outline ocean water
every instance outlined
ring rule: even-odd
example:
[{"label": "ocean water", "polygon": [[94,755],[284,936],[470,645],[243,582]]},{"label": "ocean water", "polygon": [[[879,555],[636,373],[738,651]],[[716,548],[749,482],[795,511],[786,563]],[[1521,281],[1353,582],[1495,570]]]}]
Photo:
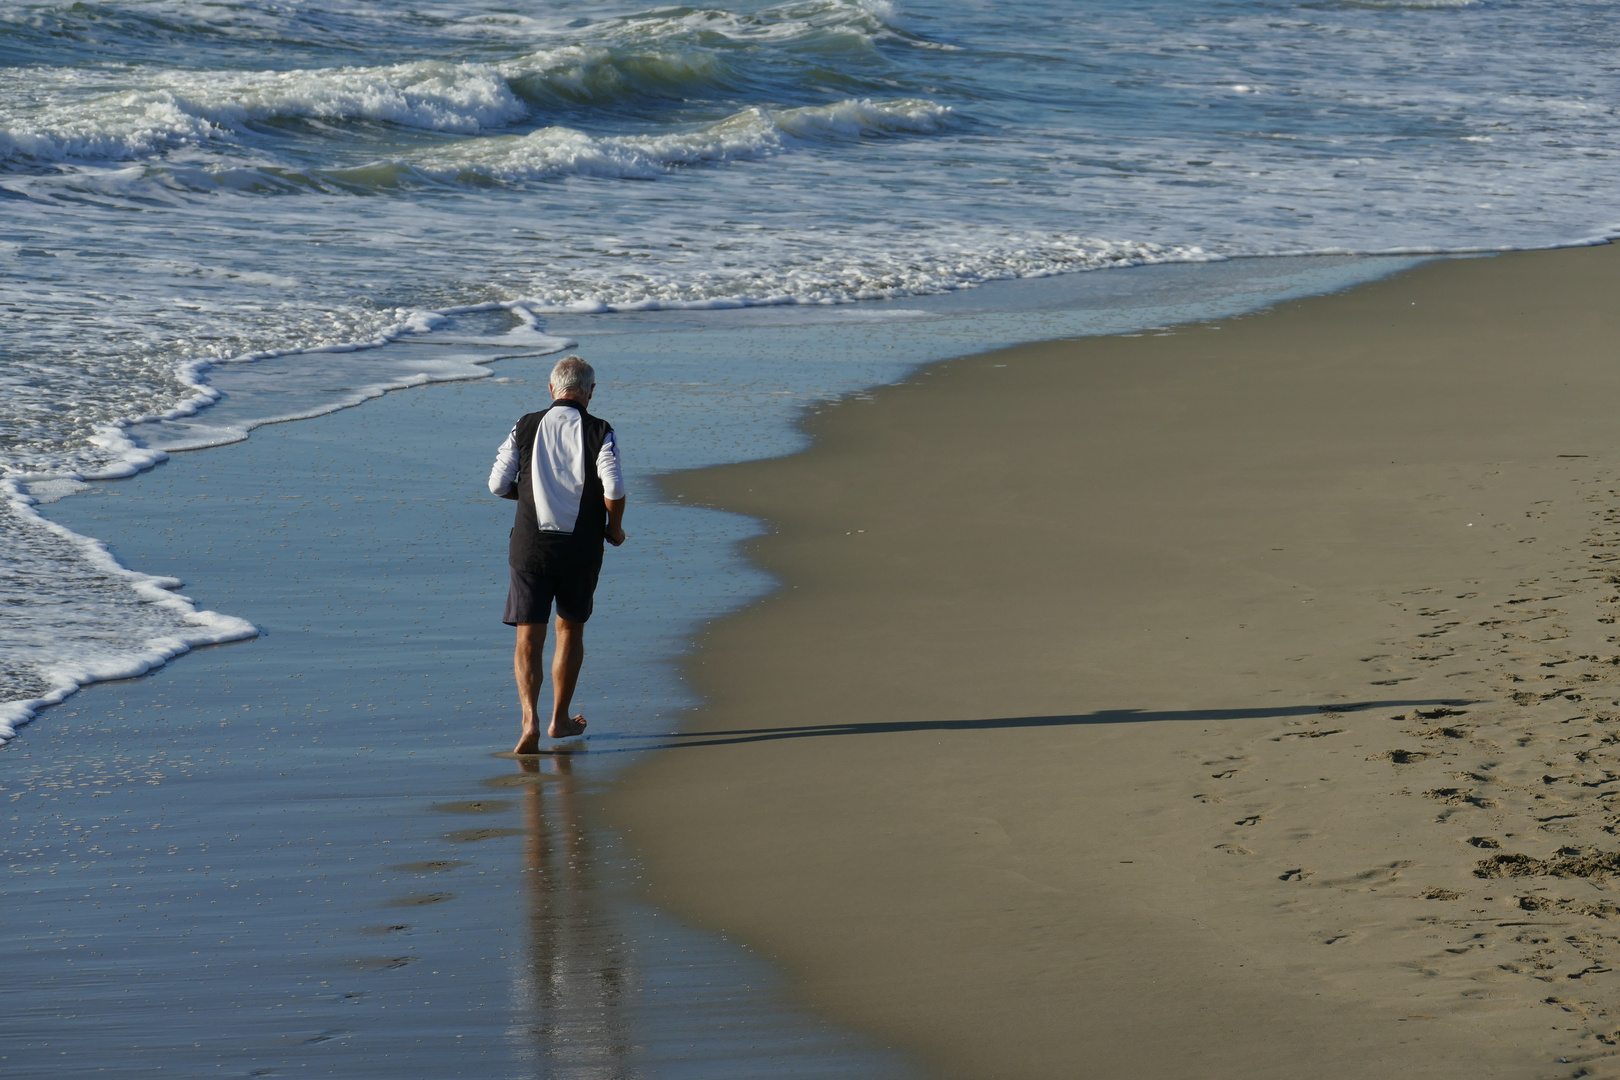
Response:
[{"label": "ocean water", "polygon": [[[903,376],[917,364],[1021,340],[1161,328],[1345,287],[1434,255],[1596,242],[1620,231],[1612,0],[1027,0],[726,2],[709,8],[556,0],[8,0],[0,5],[0,742],[29,720],[46,733],[11,743],[12,851],[37,888],[17,904],[18,971],[110,925],[96,889],[132,889],[119,911],[144,982],[92,978],[29,999],[29,1039],[60,1039],[78,1054],[70,1068],[55,1048],[24,1048],[66,1076],[101,1068],[107,1027],[80,1015],[148,1018],[173,1046],[147,1047],[142,1070],[218,1071],[209,1038],[304,992],[295,951],[325,946],[330,894],[373,919],[377,890],[300,896],[305,854],[250,866],[283,905],[263,939],[181,950],[192,924],[266,917],[224,878],[187,902],[154,871],[185,842],[282,844],[280,821],[320,809],[336,784],[367,823],[383,800],[423,858],[448,858],[433,812],[392,789],[422,732],[432,732],[442,798],[476,798],[508,693],[498,650],[465,606],[401,607],[364,576],[374,550],[427,596],[499,593],[500,536],[468,555],[491,516],[473,426],[488,423],[489,454],[554,354],[575,345],[602,364],[604,412],[619,426],[638,498],[658,472],[782,452],[798,446],[794,417],[815,402]],[[749,981],[777,977],[733,947],[632,910],[633,861],[604,855],[511,967],[511,1016],[572,1015],[540,999],[614,967],[681,985],[637,1019],[634,1052],[609,1069],[587,1052],[624,1052],[620,1030],[487,1028],[509,1039],[510,1075],[901,1075],[902,1069],[764,994],[765,1003],[732,1013]],[[592,713],[624,721],[593,738],[581,783],[607,781],[689,705],[666,661],[698,621],[742,603],[769,585],[725,555],[751,524],[672,506],[631,511],[633,539],[603,613],[631,630],[593,654]],[[324,1076],[393,1068],[370,1051],[419,1026],[450,1040],[498,995],[507,911],[485,888],[425,915],[413,950],[482,983],[442,1014],[428,1008],[445,991],[419,974],[378,979],[361,1034],[307,1038]],[[201,485],[213,469],[159,470],[168,454],[242,442],[255,427],[360,405],[390,389],[461,379],[465,384],[371,408],[431,418],[373,461],[365,408],[215,451],[228,498]],[[379,670],[433,641],[432,690],[394,687],[395,770],[348,770],[369,730],[315,715],[359,708]],[[198,794],[147,843],[84,848],[115,788],[121,812],[154,822]],[[292,766],[257,756],[260,711],[331,748]],[[266,635],[50,710],[86,683],[140,674],[196,646]],[[268,1018],[235,1064],[282,1060],[287,1032]],[[348,882],[371,839],[319,854],[320,872]],[[191,989],[223,962],[238,999],[197,1004]],[[505,812],[573,820],[537,786]],[[618,842],[592,825],[557,839],[557,851]],[[227,815],[203,791],[254,793]],[[199,579],[194,603],[172,566]]]},{"label": "ocean water", "polygon": [[[816,0],[695,6],[495,0],[13,0],[0,7],[0,467],[0,736],[87,681],[138,673],[194,645],[253,635],[242,613],[199,611],[157,567],[122,568],[97,541],[52,524],[38,508],[93,481],[148,468],[170,451],[240,438],[256,424],[353,404],[395,386],[485,375],[489,356],[390,347],[401,340],[452,345],[469,312],[483,318],[481,344],[540,354],[595,335],[861,319],[916,323],[976,315],[939,299],[992,294],[1004,312],[1053,305],[1033,284],[1060,275],[1114,279],[1113,293],[1227,279],[1153,277],[1129,266],[1223,262],[1240,257],[1460,252],[1594,242],[1616,231],[1616,20],[1609,0],[1215,0],[1059,2]],[[734,400],[738,429],[790,420],[792,405],[857,388],[875,367],[805,388],[781,351],[761,350],[754,394]],[[899,354],[879,378],[953,348],[1065,329],[1038,320]],[[1252,306],[1319,273],[1303,258],[1293,282],[1231,301]]]}]

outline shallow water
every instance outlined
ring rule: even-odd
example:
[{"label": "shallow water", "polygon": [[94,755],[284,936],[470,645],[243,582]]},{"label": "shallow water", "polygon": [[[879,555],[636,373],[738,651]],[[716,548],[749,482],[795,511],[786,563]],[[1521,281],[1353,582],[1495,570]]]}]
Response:
[{"label": "shallow water", "polygon": [[86,576],[106,575],[89,549],[33,525],[19,483],[54,498],[66,478],[124,474],[160,460],[166,445],[124,431],[139,416],[188,416],[218,400],[221,361],[261,356],[259,386],[327,379],[333,401],[438,371],[400,373],[332,351],[430,328],[449,309],[500,304],[535,342],[555,334],[558,314],[831,303],[937,295],[990,282],[1136,263],[1286,252],[1492,249],[1583,242],[1616,225],[1612,2],[1566,0],[1534,5],[1488,0],[1019,4],[804,0],[704,8],[573,1],[528,9],[478,0],[306,0],[278,5],[232,0],[19,1],[0,14],[0,290],[8,318],[0,354],[0,472],[14,497],[0,513],[0,537],[22,583],[7,581],[0,698],[23,702],[114,671],[134,671],[181,646],[250,632],[227,617],[196,625],[138,618],[136,609],[74,600]]},{"label": "shallow water", "polygon": [[[54,509],[76,528],[110,537],[125,560],[171,559],[184,567],[199,602],[245,610],[262,630],[259,640],[202,651],[139,680],[98,684],[57,709],[6,750],[7,817],[0,829],[11,884],[0,957],[13,998],[0,1025],[0,1071],[29,1075],[204,1075],[644,1077],[908,1077],[912,1069],[878,1043],[827,1027],[794,1007],[778,973],[722,934],[695,932],[639,901],[640,870],[595,812],[604,784],[631,755],[588,752],[539,764],[495,756],[515,738],[509,660],[512,632],[499,622],[506,503],[477,495],[476,476],[544,360],[500,364],[500,378],[397,395],[384,403],[261,432],[247,443],[179,458],[133,479],[109,482]],[[761,583],[728,561],[729,543],[752,527],[728,516],[644,505],[635,516],[639,542],[610,560],[593,629],[583,700],[609,748],[633,733],[667,731],[686,702],[669,666],[679,629],[737,605]],[[368,452],[384,436],[394,444],[386,458]],[[701,597],[678,584],[704,579]]]},{"label": "shallow water", "polygon": [[[653,473],[796,448],[792,416],[835,386],[888,382],[920,361],[1029,337],[1120,330],[1225,314],[1382,275],[1408,261],[1323,259],[1149,268],[1133,288],[1105,276],[1052,280],[1045,289],[941,298],[905,317],[907,332],[843,309],[796,320],[784,311],[735,312],[728,327],[696,313],[638,315],[611,334],[579,335],[607,373],[598,406],[619,428],[634,492],[629,545],[609,553],[579,703],[596,721],[581,753],[537,768],[491,756],[514,737],[507,662],[511,631],[499,624],[508,505],[481,490],[488,463],[515,415],[533,408],[552,358],[500,359],[498,340],[504,312],[467,316],[425,338],[370,353],[401,371],[419,354],[489,376],[415,390],[309,421],[261,428],[249,440],[187,454],[129,479],[99,482],[43,511],[80,534],[106,537],[124,564],[179,572],[198,606],[242,613],[261,637],[200,652],[140,679],[101,683],[45,713],[4,750],[9,816],[0,837],[14,881],[0,961],[28,996],[6,1015],[0,1065],[73,1077],[98,1071],[115,1052],[131,1073],[451,1075],[905,1077],[912,1066],[876,1041],[827,1027],[797,1008],[781,974],[713,926],[701,934],[640,903],[638,865],[593,813],[602,786],[675,727],[690,702],[671,665],[703,624],[770,586],[732,554],[757,525],[728,515],[646,501]],[[251,421],[257,399],[228,382],[215,423]]]}]

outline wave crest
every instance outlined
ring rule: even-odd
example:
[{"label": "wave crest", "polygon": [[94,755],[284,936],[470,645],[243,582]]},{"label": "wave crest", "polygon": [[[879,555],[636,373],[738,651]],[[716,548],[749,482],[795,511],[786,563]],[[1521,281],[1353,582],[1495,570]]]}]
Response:
[{"label": "wave crest", "polygon": [[581,44],[536,52],[500,67],[515,95],[540,105],[558,101],[598,105],[633,97],[686,99],[740,82],[723,56],[714,50],[658,46],[628,50]]},{"label": "wave crest", "polygon": [[410,163],[416,173],[438,180],[515,182],[564,175],[650,179],[677,167],[717,161],[754,159],[781,152],[796,141],[901,134],[930,134],[945,128],[951,109],[922,99],[873,100],[853,99],[825,105],[776,110],[754,107],[692,132],[646,136],[595,136],[567,127],[548,127],[524,135],[474,139],[424,154]]},{"label": "wave crest", "polygon": [[[632,94],[683,98],[726,83],[726,64],[716,55],[675,49],[623,55],[598,48],[571,45],[500,66],[423,62],[384,68],[217,75],[170,75],[165,85],[36,110],[37,115],[0,129],[0,158],[40,162],[137,160],[180,147],[215,142],[239,143],[251,125],[285,120],[372,121],[471,137],[529,117],[534,106],[560,99],[595,103]],[[841,134],[937,131],[949,110],[918,99],[882,101],[854,99],[823,106],[746,110],[697,132],[652,136],[596,137],[601,157],[636,163],[608,168],[614,175],[641,175],[657,161],[682,163],[773,147],[786,135],[809,138]],[[489,176],[501,178],[563,171],[555,146],[566,144],[563,154],[587,155],[581,141],[591,137],[550,126],[497,148],[472,144],[445,149],[429,173],[457,161],[477,170],[482,159],[512,158],[514,165],[491,165]]]},{"label": "wave crest", "polygon": [[565,126],[550,126],[522,135],[488,135],[468,138],[445,146],[354,166],[299,168],[261,164],[215,165],[157,163],[116,170],[92,170],[9,180],[4,187],[18,194],[45,197],[65,191],[113,199],[160,197],[166,193],[226,191],[259,195],[322,192],[333,194],[375,194],[413,186],[516,184],[572,176],[653,180],[680,168],[701,164],[762,159],[819,141],[938,133],[950,125],[951,109],[922,99],[852,99],[829,104],[788,109],[749,108],[709,125],[686,132],[658,135],[596,136]]},{"label": "wave crest", "polygon": [[0,158],[58,161],[75,159],[130,160],[179,146],[219,140],[235,141],[243,128],[252,123],[291,119],[384,121],[410,127],[464,134],[503,126],[527,114],[528,109],[497,70],[486,65],[425,61],[389,67],[242,73],[148,72],[153,85],[141,90],[104,94],[84,100],[69,86],[54,87],[53,101],[0,131]]}]

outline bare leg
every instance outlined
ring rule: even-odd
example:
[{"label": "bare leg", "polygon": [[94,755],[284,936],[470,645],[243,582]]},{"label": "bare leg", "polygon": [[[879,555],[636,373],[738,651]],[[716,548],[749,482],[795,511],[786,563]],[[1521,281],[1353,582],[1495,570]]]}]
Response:
[{"label": "bare leg", "polygon": [[518,624],[514,660],[514,671],[519,692],[522,715],[522,733],[514,752],[520,754],[533,754],[538,752],[541,734],[537,706],[543,675],[543,650],[546,632],[546,623]]},{"label": "bare leg", "polygon": [[554,739],[582,734],[587,724],[583,716],[569,717],[568,711],[577,683],[584,656],[583,636],[585,627],[583,623],[570,621],[558,616],[556,620],[557,642],[553,657],[552,672],[554,703],[548,734]]}]

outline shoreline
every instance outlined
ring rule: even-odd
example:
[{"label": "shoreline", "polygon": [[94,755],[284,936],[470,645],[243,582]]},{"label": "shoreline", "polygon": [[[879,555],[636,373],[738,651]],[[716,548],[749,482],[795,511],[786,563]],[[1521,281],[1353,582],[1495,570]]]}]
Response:
[{"label": "shoreline", "polygon": [[1072,1076],[1073,1065],[1218,1076],[1608,1076],[1620,1000],[1602,981],[1614,948],[1602,789],[1607,695],[1618,699],[1601,567],[1609,414],[1620,379],[1605,369],[1618,318],[1605,314],[1620,248],[1600,246],[1436,262],[1349,291],[1172,331],[1052,342],[963,357],[812,412],[804,454],[665,477],[666,495],[768,521],[747,555],[781,584],[769,598],[712,625],[684,671],[702,700],[673,749],[637,765],[608,804],[647,862],[651,898],[699,926],[724,927],[785,966],[812,1007],[910,1051],[942,1076]]},{"label": "shoreline", "polygon": [[[91,684],[6,744],[4,848],[11,880],[0,959],[15,993],[0,1069],[68,1078],[99,1075],[114,1058],[127,1076],[298,1071],[331,1077],[482,1076],[548,1070],[753,1078],[912,1076],[904,1059],[792,1007],[774,969],[721,936],[695,931],[632,895],[637,869],[594,806],[625,756],[609,738],[602,753],[517,762],[504,757],[516,725],[510,670],[511,630],[499,622],[510,505],[481,491],[490,457],[550,358],[502,360],[500,377],[442,385],[254,433],[254,437],[84,492],[49,508],[68,527],[101,537],[126,564],[171,569],[201,605],[246,613],[263,631],[257,639],[196,652],[139,678]],[[733,519],[643,504],[637,526],[665,540],[616,553],[605,571],[581,705],[592,715],[622,717],[627,732],[656,728],[688,699],[666,666],[648,666],[692,623],[725,610],[748,577],[723,565],[723,554],[744,529]],[[714,584],[697,607],[669,582],[696,577]]]},{"label": "shoreline", "polygon": [[[953,293],[826,309],[791,306],[566,317],[556,333],[541,333],[510,305],[483,304],[414,313],[412,335],[298,349],[263,351],[212,363],[210,382],[198,393],[213,404],[199,410],[188,404],[114,428],[108,436],[134,456],[118,467],[91,474],[0,485],[31,544],[18,543],[35,574],[99,612],[79,614],[81,623],[102,622],[128,590],[96,588],[104,570],[99,537],[59,533],[48,511],[39,522],[40,509],[99,483],[141,474],[174,454],[225,447],[267,424],[311,420],[400,389],[489,377],[491,364],[560,352],[577,335],[619,369],[633,421],[649,429],[654,472],[774,454],[797,444],[796,415],[802,406],[902,378],[919,364],[1007,343],[1129,330],[1264,307],[1281,297],[1317,294],[1387,274],[1422,258],[1301,256],[1204,263],[1167,263],[997,283]],[[198,645],[214,643],[226,630],[192,625],[187,602],[175,598],[173,619],[147,631],[138,645],[113,649],[97,634],[66,651],[45,632],[20,662],[20,681],[35,684],[35,693],[0,701],[0,746],[36,713],[94,682],[137,676]],[[691,386],[742,387],[723,426],[730,447],[692,446],[691,434],[657,414],[678,411]],[[252,632],[233,615],[204,612],[239,637]],[[133,571],[138,589],[148,591],[173,578]],[[204,361],[192,361],[181,374],[193,381]],[[646,378],[675,378],[647,393]],[[67,580],[76,566],[96,580]],[[894,343],[896,325],[903,321],[911,332]],[[648,352],[647,340],[671,354]]]}]

